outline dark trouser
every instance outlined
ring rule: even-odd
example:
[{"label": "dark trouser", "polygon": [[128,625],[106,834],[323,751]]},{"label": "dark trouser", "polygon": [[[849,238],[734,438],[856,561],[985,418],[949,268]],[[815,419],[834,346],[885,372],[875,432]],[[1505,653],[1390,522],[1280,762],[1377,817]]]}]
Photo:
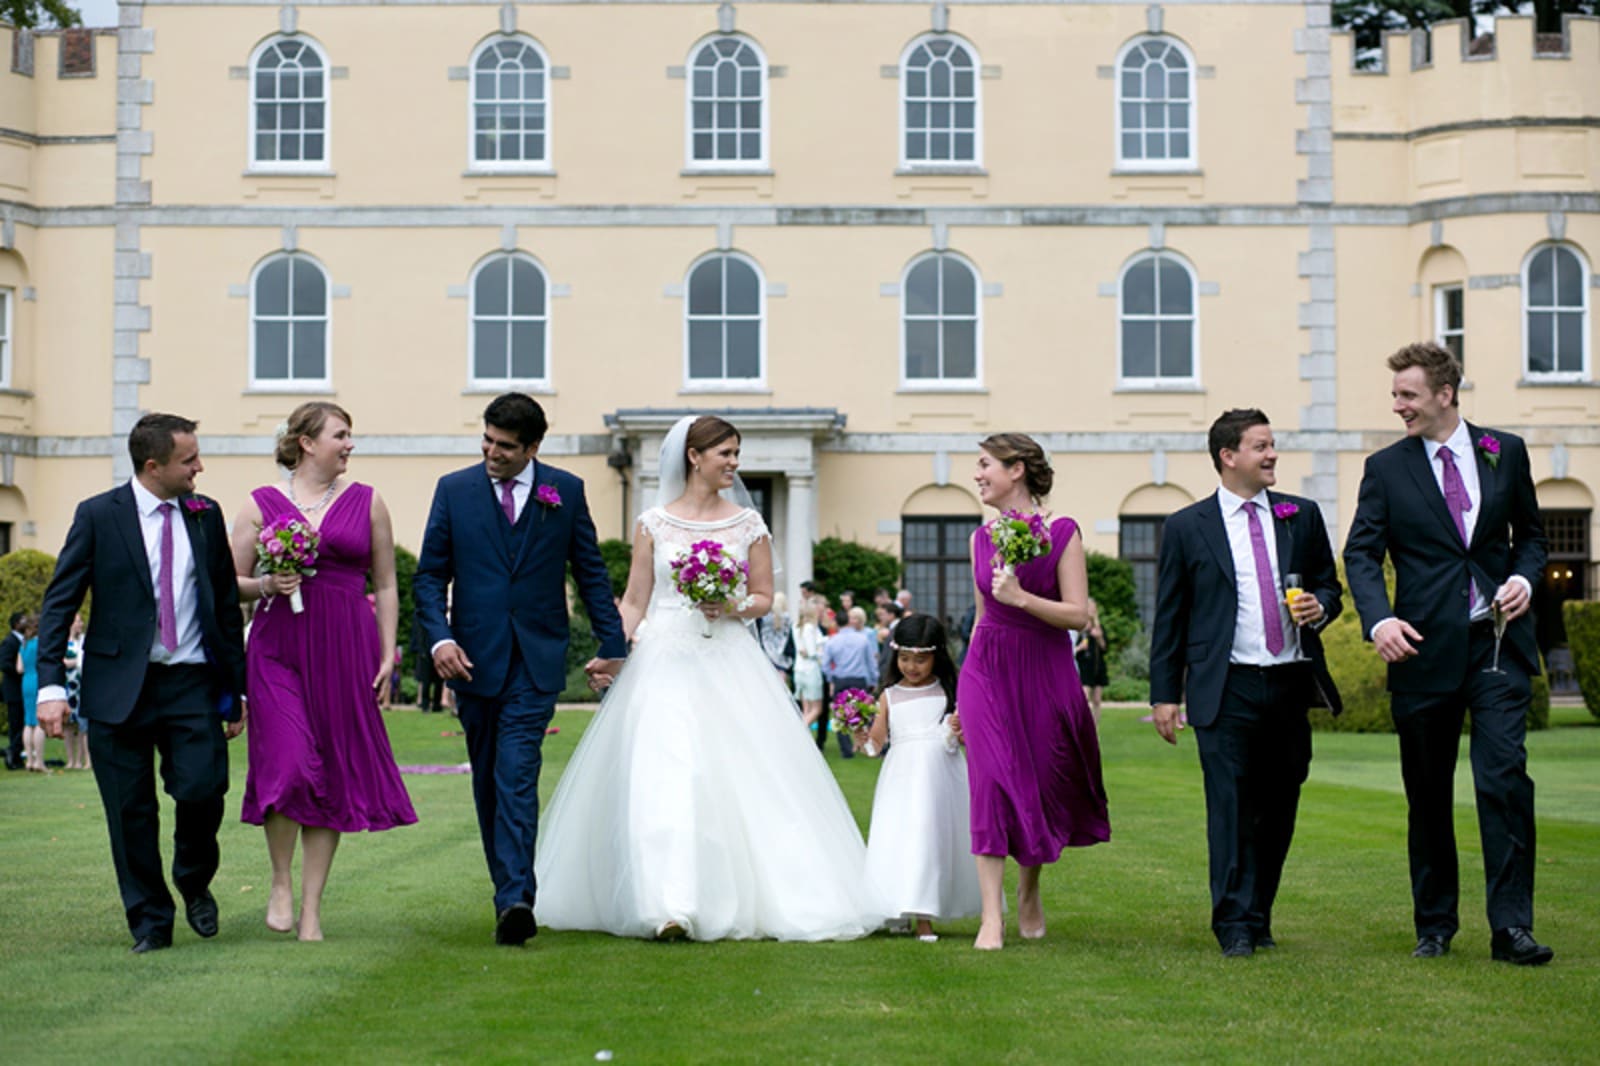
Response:
[{"label": "dark trouser", "polygon": [[23,734],[25,726],[25,708],[19,691],[14,698],[6,698],[8,733],[8,741],[5,758],[8,766],[20,766],[23,761]]},{"label": "dark trouser", "polygon": [[538,783],[542,760],[542,745],[559,693],[537,691],[519,654],[515,654],[510,673],[499,695],[493,699],[457,692],[457,711],[464,730],[473,773],[473,787],[481,837],[494,889],[496,912],[518,902],[534,903],[537,889],[533,865],[539,810]]},{"label": "dark trouser", "polygon": [[418,655],[416,662],[416,678],[418,686],[417,700],[420,711],[437,711],[441,710],[444,680],[435,670],[431,656],[424,653]]},{"label": "dark trouser", "polygon": [[1449,693],[1392,692],[1391,707],[1400,743],[1401,764],[1408,804],[1408,849],[1417,936],[1453,936],[1458,929],[1459,876],[1453,817],[1453,783],[1464,713],[1471,709],[1470,750],[1486,879],[1486,909],[1491,930],[1532,926],[1535,859],[1534,784],[1526,770],[1525,731],[1531,684],[1523,667],[1507,653],[1499,661],[1504,674],[1483,673],[1493,658],[1493,636],[1488,626],[1473,626],[1469,638],[1469,667],[1461,688]]},{"label": "dark trouser", "polygon": [[114,864],[130,931],[136,939],[151,935],[171,937],[176,909],[163,875],[160,847],[159,803],[155,788],[155,751],[160,751],[162,786],[175,803],[173,881],[183,899],[189,901],[207,891],[219,864],[218,835],[228,783],[228,754],[224,728],[210,702],[210,669],[204,665],[150,666],[132,714],[121,723],[92,722],[87,741],[107,820]]},{"label": "dark trouser", "polygon": [[1221,944],[1243,933],[1255,940],[1271,935],[1272,908],[1293,834],[1300,789],[1308,774],[1311,757],[1311,739],[1306,710],[1314,685],[1309,664],[1298,663],[1268,668],[1230,666],[1219,715],[1210,725],[1195,729],[1205,784],[1213,930]]}]

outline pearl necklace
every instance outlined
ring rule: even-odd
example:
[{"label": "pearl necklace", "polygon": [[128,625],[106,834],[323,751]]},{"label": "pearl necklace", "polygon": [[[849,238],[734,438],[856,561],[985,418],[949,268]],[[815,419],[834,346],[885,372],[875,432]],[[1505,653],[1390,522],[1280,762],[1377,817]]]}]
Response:
[{"label": "pearl necklace", "polygon": [[307,517],[314,515],[324,509],[332,499],[335,493],[337,485],[337,477],[330,483],[326,491],[317,503],[309,507],[300,505],[295,495],[294,488],[294,478],[292,473],[289,480],[290,486],[289,495],[292,503]]}]

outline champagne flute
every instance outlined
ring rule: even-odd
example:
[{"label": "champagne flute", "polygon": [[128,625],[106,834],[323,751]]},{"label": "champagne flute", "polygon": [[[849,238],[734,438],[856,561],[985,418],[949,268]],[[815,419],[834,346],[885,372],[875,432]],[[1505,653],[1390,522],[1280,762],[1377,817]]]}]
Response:
[{"label": "champagne flute", "polygon": [[1508,624],[1507,614],[1497,596],[1491,603],[1491,614],[1493,627],[1494,641],[1493,661],[1491,667],[1483,669],[1484,673],[1504,675],[1506,673],[1499,665],[1499,661],[1502,639]]},{"label": "champagne flute", "polygon": [[1304,592],[1302,574],[1290,572],[1283,576],[1285,588],[1284,594],[1285,604],[1289,609],[1292,622],[1294,618],[1293,606],[1296,600]]}]

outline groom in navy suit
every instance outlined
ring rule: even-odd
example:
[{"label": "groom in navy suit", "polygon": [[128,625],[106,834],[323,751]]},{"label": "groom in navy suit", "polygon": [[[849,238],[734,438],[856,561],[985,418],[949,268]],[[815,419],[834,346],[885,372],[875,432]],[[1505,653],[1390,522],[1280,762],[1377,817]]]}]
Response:
[{"label": "groom in navy suit", "polygon": [[[1197,738],[1206,800],[1213,930],[1226,957],[1245,957],[1276,944],[1271,929],[1272,909],[1293,834],[1299,796],[1312,756],[1307,706],[1327,706],[1337,715],[1342,704],[1325,664],[1319,633],[1341,611],[1341,593],[1330,542],[1318,505],[1309,500],[1267,490],[1277,482],[1275,442],[1266,415],[1255,408],[1226,411],[1209,429],[1209,451],[1222,483],[1216,492],[1171,515],[1164,526],[1149,667],[1154,720],[1161,737],[1176,744],[1181,699]],[[1286,604],[1286,578],[1298,573],[1301,594]]]},{"label": "groom in navy suit", "polygon": [[436,487],[414,581],[417,617],[427,636],[436,669],[454,688],[473,772],[473,787],[482,841],[494,887],[497,944],[519,946],[538,933],[533,914],[536,886],[533,864],[538,817],[538,785],[543,737],[566,679],[566,654],[569,637],[566,579],[569,564],[601,648],[587,667],[592,679],[615,673],[626,653],[626,643],[580,478],[535,460],[548,425],[543,409],[530,396],[511,392],[495,398],[484,411],[483,463],[444,476]]},{"label": "groom in navy suit", "polygon": [[[1534,785],[1526,770],[1525,730],[1532,678],[1541,672],[1530,608],[1533,585],[1541,579],[1547,551],[1526,445],[1519,437],[1470,425],[1459,413],[1460,364],[1449,351],[1432,342],[1409,345],[1391,355],[1393,410],[1405,422],[1406,437],[1368,457],[1344,554],[1347,572],[1364,631],[1385,663],[1409,812],[1408,844],[1418,958],[1442,957],[1458,929],[1459,877],[1454,832],[1454,776],[1464,715],[1470,707],[1471,756],[1486,878],[1486,899],[1493,959],[1524,965],[1547,964],[1554,952],[1532,938],[1535,856]],[[1495,608],[1507,623],[1495,673]],[[1382,571],[1385,554],[1393,563],[1395,582],[1392,607]]]}]

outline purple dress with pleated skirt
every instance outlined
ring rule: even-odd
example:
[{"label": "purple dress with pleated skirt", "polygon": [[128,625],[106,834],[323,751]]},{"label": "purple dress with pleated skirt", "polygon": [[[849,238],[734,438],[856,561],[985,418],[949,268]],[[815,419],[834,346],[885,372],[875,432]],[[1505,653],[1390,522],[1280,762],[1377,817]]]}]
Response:
[{"label": "purple dress with pleated skirt", "polygon": [[[973,854],[1013,857],[1023,866],[1055,862],[1064,848],[1097,844],[1111,837],[1096,726],[1077,673],[1071,636],[1018,608],[996,602],[991,595],[993,546],[986,525],[975,533],[974,578],[984,606],[961,669],[958,687],[958,708],[967,746]],[[1014,569],[1023,590],[1048,599],[1060,599],[1056,567],[1077,526],[1071,518],[1059,517],[1050,523],[1051,552]]]},{"label": "purple dress with pleated skirt", "polygon": [[[266,814],[276,812],[302,825],[347,832],[384,830],[418,820],[397,769],[373,683],[383,653],[375,613],[364,592],[371,559],[371,487],[355,482],[331,503],[323,517],[316,573],[301,580],[303,613],[295,614],[287,597],[275,597],[256,609],[247,648],[248,742],[249,766],[241,815],[246,823],[263,824]],[[252,493],[265,521],[305,517],[278,488],[262,487]]]}]

